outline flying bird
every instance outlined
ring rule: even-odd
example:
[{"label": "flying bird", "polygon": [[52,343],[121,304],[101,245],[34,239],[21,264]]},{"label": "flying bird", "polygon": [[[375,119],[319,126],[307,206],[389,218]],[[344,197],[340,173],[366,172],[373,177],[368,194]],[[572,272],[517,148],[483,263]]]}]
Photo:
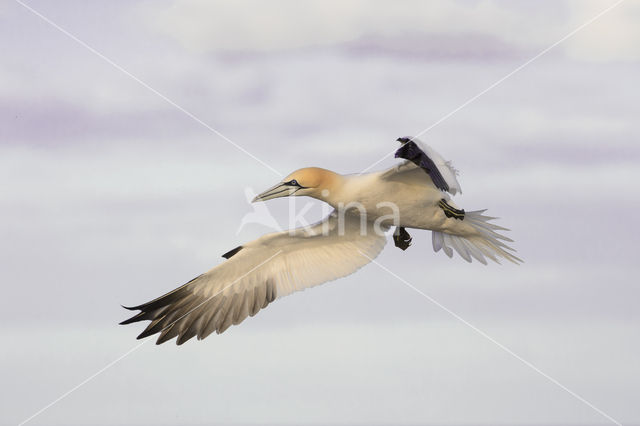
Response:
[{"label": "flying bird", "polygon": [[224,262],[172,291],[144,304],[124,308],[141,311],[120,324],[128,324],[146,320],[151,321],[137,339],[158,334],[157,345],[175,338],[178,346],[196,336],[199,341],[214,332],[218,334],[252,316],[278,298],[351,274],[370,262],[383,250],[387,240],[386,232],[395,226],[393,238],[396,247],[406,251],[413,241],[406,228],[431,230],[434,252],[442,251],[450,258],[455,252],[469,263],[474,259],[486,265],[487,258],[499,263],[499,257],[515,263],[523,262],[506,243],[513,241],[499,232],[508,230],[490,222],[495,218],[484,215],[485,210],[467,211],[460,208],[451,200],[451,196],[461,192],[456,169],[433,149],[416,138],[403,137],[396,140],[402,144],[394,155],[402,161],[387,170],[362,174],[342,175],[325,169],[313,167],[296,170],[272,187],[255,197],[254,202],[282,197],[307,196],[322,200],[334,208],[332,213],[316,225],[267,234],[253,241],[241,245],[223,254]]}]

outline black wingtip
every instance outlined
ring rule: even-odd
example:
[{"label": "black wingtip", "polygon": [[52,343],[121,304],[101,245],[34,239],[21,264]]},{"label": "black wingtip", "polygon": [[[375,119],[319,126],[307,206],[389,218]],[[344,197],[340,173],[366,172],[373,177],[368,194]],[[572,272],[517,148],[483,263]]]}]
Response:
[{"label": "black wingtip", "polygon": [[412,162],[425,171],[430,177],[436,187],[441,190],[448,192],[450,189],[448,184],[431,158],[417,145],[415,141],[408,139],[401,147],[396,150],[395,154],[395,158],[402,158]]},{"label": "black wingtip", "polygon": [[144,320],[145,318],[142,317],[144,313],[145,312],[141,312],[119,323],[119,325],[126,325]]},{"label": "black wingtip", "polygon": [[145,330],[137,336],[136,339],[139,340],[143,339],[152,335],[156,332],[152,333],[147,330]]},{"label": "black wingtip", "polygon": [[222,255],[223,258],[228,259],[235,255],[236,254],[241,250],[243,249],[243,246],[241,245],[227,252]]},{"label": "black wingtip", "polygon": [[[138,318],[141,316],[142,312],[141,312],[119,323],[119,325],[125,325],[140,321]],[[123,308],[131,311],[135,310],[139,310],[139,307],[129,307],[122,305],[120,306]]]},{"label": "black wingtip", "polygon": [[156,341],[155,343],[156,345],[160,345],[176,337],[176,335],[162,334],[160,334],[160,335]]}]

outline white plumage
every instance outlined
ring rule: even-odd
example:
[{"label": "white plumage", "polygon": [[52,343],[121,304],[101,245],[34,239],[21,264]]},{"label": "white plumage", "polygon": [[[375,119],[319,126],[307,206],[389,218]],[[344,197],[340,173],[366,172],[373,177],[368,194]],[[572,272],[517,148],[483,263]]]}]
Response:
[{"label": "white plumage", "polygon": [[179,345],[195,336],[200,340],[215,331],[219,333],[253,315],[279,297],[351,274],[368,263],[382,251],[387,239],[384,232],[392,226],[397,227],[394,239],[396,246],[406,250],[412,240],[404,228],[431,230],[434,251],[444,251],[449,258],[456,252],[469,263],[474,259],[486,265],[486,257],[498,263],[499,256],[515,263],[522,262],[505,243],[513,241],[497,232],[507,230],[491,223],[494,218],[483,215],[485,210],[466,212],[454,205],[446,191],[454,195],[461,191],[453,166],[430,147],[414,138],[401,138],[402,146],[395,155],[406,160],[388,170],[358,175],[341,175],[324,169],[306,168],[295,171],[273,187],[256,197],[255,202],[286,196],[310,196],[326,202],[335,208],[334,212],[322,221],[310,227],[264,235],[223,255],[228,260],[173,291],[147,303],[127,309],[140,310],[138,314],[127,320],[123,324],[146,320],[152,321],[138,338],[159,333],[158,344],[176,337]]}]

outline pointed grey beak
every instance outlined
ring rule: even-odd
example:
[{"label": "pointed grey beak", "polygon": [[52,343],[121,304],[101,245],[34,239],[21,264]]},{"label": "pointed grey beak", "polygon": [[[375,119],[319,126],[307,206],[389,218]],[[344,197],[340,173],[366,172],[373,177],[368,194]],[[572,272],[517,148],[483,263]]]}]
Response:
[{"label": "pointed grey beak", "polygon": [[261,201],[265,201],[271,199],[282,197],[286,197],[293,194],[298,188],[284,184],[281,182],[277,184],[258,195],[251,202]]}]

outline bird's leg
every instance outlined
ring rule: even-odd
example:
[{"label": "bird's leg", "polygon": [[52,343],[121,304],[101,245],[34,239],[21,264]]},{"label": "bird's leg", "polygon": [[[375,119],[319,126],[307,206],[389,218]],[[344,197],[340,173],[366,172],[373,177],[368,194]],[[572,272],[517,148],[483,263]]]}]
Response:
[{"label": "bird's leg", "polygon": [[411,245],[412,238],[409,234],[404,227],[396,227],[393,236],[395,246],[399,248],[404,251]]}]

